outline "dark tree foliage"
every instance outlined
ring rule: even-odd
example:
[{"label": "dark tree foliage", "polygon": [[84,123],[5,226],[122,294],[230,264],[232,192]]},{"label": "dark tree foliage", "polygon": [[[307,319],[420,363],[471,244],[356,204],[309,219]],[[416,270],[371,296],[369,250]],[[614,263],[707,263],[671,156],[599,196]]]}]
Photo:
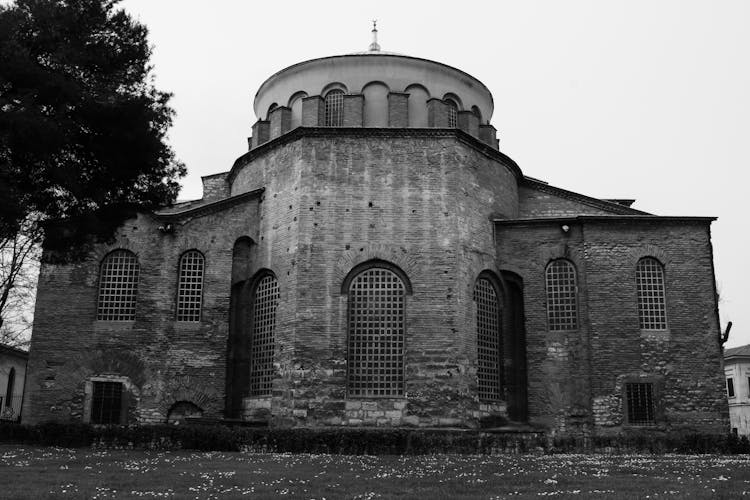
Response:
[{"label": "dark tree foliage", "polygon": [[119,0],[18,0],[7,6],[0,6],[0,236],[16,234],[21,222],[34,213],[40,220],[55,221],[54,230],[49,226],[47,239],[66,236],[66,248],[81,242],[93,235],[98,240],[108,239],[120,223],[136,209],[146,210],[173,202],[179,190],[178,180],[186,171],[165,141],[174,112],[168,103],[171,95],[156,89],[152,82],[147,29],[115,6]]}]

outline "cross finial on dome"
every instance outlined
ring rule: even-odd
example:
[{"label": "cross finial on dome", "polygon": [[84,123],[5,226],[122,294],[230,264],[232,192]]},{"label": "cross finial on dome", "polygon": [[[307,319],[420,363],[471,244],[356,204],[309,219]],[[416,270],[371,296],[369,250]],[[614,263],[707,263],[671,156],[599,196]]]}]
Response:
[{"label": "cross finial on dome", "polygon": [[380,45],[378,44],[377,37],[378,30],[377,29],[377,21],[375,18],[373,21],[372,19],[373,27],[371,33],[372,31],[372,42],[369,47],[369,51],[380,51]]}]

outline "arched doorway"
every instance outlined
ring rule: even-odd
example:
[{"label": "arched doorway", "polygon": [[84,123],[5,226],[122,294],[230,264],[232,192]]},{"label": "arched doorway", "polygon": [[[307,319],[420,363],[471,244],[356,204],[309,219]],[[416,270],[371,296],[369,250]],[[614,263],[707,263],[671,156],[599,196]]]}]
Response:
[{"label": "arched doorway", "polygon": [[523,295],[523,282],[521,277],[514,273],[507,271],[501,271],[501,278],[504,291],[504,309],[505,313],[503,318],[504,342],[504,368],[507,393],[508,413],[510,420],[517,422],[528,422],[528,385],[526,354],[526,338]]}]

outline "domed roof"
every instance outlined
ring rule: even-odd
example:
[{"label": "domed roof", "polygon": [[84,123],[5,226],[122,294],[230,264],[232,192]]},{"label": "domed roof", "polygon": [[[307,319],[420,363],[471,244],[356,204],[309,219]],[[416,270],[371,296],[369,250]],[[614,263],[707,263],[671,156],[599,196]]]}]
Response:
[{"label": "domed roof", "polygon": [[260,87],[254,99],[254,110],[257,117],[264,120],[269,109],[276,106],[292,106],[293,100],[308,96],[323,95],[333,88],[338,88],[349,94],[361,94],[368,85],[377,84],[387,87],[389,92],[408,92],[409,87],[420,87],[427,97],[442,99],[449,95],[459,108],[467,110],[477,107],[484,121],[489,121],[494,110],[493,98],[489,90],[480,80],[454,67],[435,61],[379,50],[379,45],[376,50],[311,59],[290,66],[269,77]]}]

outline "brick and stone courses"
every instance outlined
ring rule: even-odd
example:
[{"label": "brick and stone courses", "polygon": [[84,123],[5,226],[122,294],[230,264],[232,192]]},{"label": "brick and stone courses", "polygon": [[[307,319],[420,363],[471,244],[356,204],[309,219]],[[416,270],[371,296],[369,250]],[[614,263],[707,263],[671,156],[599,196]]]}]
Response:
[{"label": "brick and stone courses", "polygon": [[[181,400],[191,401],[200,407],[206,416],[221,416],[224,405],[224,389],[232,249],[235,240],[244,234],[257,239],[259,199],[251,199],[223,211],[176,222],[174,234],[164,234],[157,228],[164,223],[145,215],[126,221],[113,244],[98,246],[87,260],[76,264],[52,266],[47,264],[42,266],[30,358],[30,374],[24,406],[24,421],[29,423],[53,418],[63,421],[82,420],[84,383],[91,377],[105,375],[126,377],[135,387],[129,399],[131,419],[146,422],[164,421],[171,406]],[[96,321],[100,261],[111,251],[119,248],[131,250],[137,255],[140,266],[135,322]],[[197,323],[179,323],[175,321],[175,310],[178,263],[181,253],[195,248],[205,255],[205,264],[202,320]]]},{"label": "brick and stone courses", "polygon": [[[279,399],[275,398],[271,409],[279,425],[470,425],[475,399],[476,331],[464,319],[473,312],[473,283],[480,271],[494,268],[491,217],[499,213],[515,213],[515,178],[504,167],[452,138],[446,138],[435,148],[435,138],[369,138],[304,138],[256,159],[237,175],[234,185],[235,193],[266,186],[260,245],[271,245],[265,255],[289,251],[289,268],[273,271],[285,274],[295,296],[288,307],[297,311],[292,325],[295,355],[280,364],[285,377],[279,384]],[[370,259],[383,259],[400,267],[412,281],[413,293],[406,298],[406,398],[362,400],[361,407],[346,397],[347,297],[341,294],[342,281],[353,267]],[[298,235],[298,241],[280,244],[279,237]],[[263,242],[274,237],[273,244]]]},{"label": "brick and stone courses", "polygon": [[[721,373],[709,232],[707,222],[651,221],[585,221],[519,225],[497,225],[499,267],[517,272],[524,279],[530,412],[533,421],[553,426],[558,431],[572,432],[564,426],[581,419],[597,433],[616,432],[633,428],[623,423],[623,395],[625,382],[652,381],[658,390],[657,429],[688,429],[704,432],[723,432],[726,412]],[[566,257],[576,266],[578,282],[579,329],[573,332],[550,332],[547,325],[544,269],[550,259]],[[635,268],[638,259],[645,256],[657,257],[665,266],[669,331],[640,332],[636,299]],[[571,227],[566,234],[561,227],[563,223]]]},{"label": "brick and stone courses", "polygon": [[519,218],[535,218],[590,215],[609,215],[613,213],[578,201],[568,199],[525,186],[519,186]]},{"label": "brick and stone courses", "polygon": [[[672,428],[687,428],[710,432],[723,432],[727,401],[724,396],[716,303],[709,228],[706,222],[661,222],[654,224],[620,224],[586,223],[586,249],[589,261],[588,274],[591,296],[592,350],[597,353],[592,364],[592,391],[595,398],[618,395],[619,388],[614,375],[651,376],[662,386],[660,395],[664,414],[660,424]],[[635,267],[638,259],[648,256],[657,258],[664,266],[668,330],[662,331],[640,331],[635,284]],[[618,314],[612,314],[612,303],[621,304]]]}]

